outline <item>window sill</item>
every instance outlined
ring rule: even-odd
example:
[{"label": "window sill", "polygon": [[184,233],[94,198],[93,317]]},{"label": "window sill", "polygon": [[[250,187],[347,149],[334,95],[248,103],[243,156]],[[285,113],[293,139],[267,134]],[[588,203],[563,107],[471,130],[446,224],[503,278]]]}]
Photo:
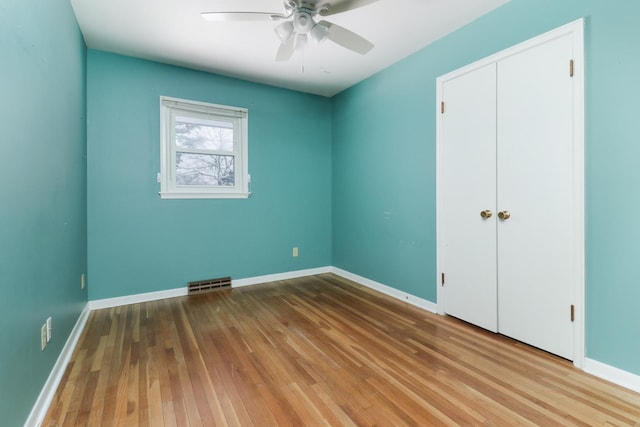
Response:
[{"label": "window sill", "polygon": [[161,199],[246,199],[250,197],[252,193],[165,193],[159,193]]}]

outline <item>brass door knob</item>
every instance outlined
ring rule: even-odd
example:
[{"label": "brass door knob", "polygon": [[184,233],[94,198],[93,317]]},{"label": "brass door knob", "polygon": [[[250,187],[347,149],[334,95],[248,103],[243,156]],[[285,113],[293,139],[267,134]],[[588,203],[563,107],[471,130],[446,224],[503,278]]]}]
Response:
[{"label": "brass door knob", "polygon": [[480,216],[484,219],[492,218],[491,217],[492,215],[492,211],[490,210],[484,210],[480,212]]},{"label": "brass door knob", "polygon": [[506,220],[510,218],[510,213],[507,211],[502,211],[498,213],[498,218],[502,220]]}]

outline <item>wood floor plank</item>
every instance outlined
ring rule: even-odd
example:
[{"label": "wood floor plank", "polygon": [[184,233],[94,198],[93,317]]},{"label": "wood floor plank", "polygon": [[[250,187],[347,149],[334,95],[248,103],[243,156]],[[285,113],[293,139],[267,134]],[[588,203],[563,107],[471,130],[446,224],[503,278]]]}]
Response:
[{"label": "wood floor plank", "polygon": [[[149,353],[146,366],[141,366],[141,369],[146,369],[146,376],[147,380],[146,385],[147,403],[147,410],[141,412],[147,412],[148,424],[151,426],[158,426],[164,424],[163,415],[162,395],[160,381],[160,375],[157,360],[154,353],[149,350],[153,347],[149,345],[148,349]],[[145,387],[145,384],[141,383],[140,388]]]},{"label": "wood floor plank", "polygon": [[250,426],[416,426],[485,425],[640,426],[640,395],[579,371],[569,362],[510,339],[474,327],[453,318],[434,315],[331,274],[327,274],[191,296],[93,311],[44,421],[43,426]]}]

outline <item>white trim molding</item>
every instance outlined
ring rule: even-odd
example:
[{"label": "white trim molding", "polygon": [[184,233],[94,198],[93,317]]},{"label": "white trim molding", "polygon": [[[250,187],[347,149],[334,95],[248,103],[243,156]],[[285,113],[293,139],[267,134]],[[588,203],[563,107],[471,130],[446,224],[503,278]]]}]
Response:
[{"label": "white trim molding", "polygon": [[603,363],[589,358],[585,358],[584,363],[584,371],[597,377],[637,392],[640,392],[640,376]]},{"label": "white trim molding", "polygon": [[[89,301],[90,310],[95,310],[152,301],[184,296],[188,295],[188,288],[185,286],[179,288],[131,295],[104,299],[94,300]],[[241,287],[270,282],[327,273],[331,271],[331,267],[322,267],[320,268],[308,269],[268,275],[251,277],[242,279],[232,279],[232,288]]]},{"label": "white trim molding", "polygon": [[[436,304],[432,302],[412,295],[380,283],[335,267],[323,267],[266,275],[240,279],[232,279],[232,288],[236,288],[277,281],[310,276],[328,273],[332,273],[402,301],[407,302],[415,306],[436,314]],[[90,310],[95,310],[164,299],[183,296],[187,296],[187,286],[184,287],[161,291],[137,294],[119,297],[88,301]]]},{"label": "white trim molding", "polygon": [[366,278],[335,267],[332,267],[331,272],[339,276],[352,281],[369,288],[377,291],[394,298],[435,314],[437,311],[437,307],[435,303],[415,296],[375,281]]},{"label": "white trim molding", "polygon": [[126,305],[177,297],[186,296],[188,290],[186,286],[184,287],[167,290],[130,295],[126,296],[103,299],[89,301],[89,306],[91,311],[100,309],[116,307]]},{"label": "white trim molding", "polygon": [[232,288],[248,286],[282,280],[285,280],[328,273],[332,271],[332,267],[326,267],[294,271],[276,274],[267,275],[241,279],[232,280]]},{"label": "white trim molding", "polygon": [[25,423],[25,427],[40,426],[42,423],[51,403],[80,337],[83,331],[88,319],[90,311],[89,304],[85,305],[76,322],[41,391],[34,405],[30,414]]}]

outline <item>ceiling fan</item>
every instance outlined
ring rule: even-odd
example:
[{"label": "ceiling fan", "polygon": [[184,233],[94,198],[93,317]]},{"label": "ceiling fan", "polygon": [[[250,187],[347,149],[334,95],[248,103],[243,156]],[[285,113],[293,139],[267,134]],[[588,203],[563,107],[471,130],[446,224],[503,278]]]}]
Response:
[{"label": "ceiling fan", "polygon": [[379,0],[284,0],[284,13],[256,12],[204,12],[200,14],[205,20],[222,22],[233,21],[249,21],[260,20],[283,21],[276,26],[274,30],[281,43],[276,55],[276,61],[288,61],[295,51],[304,49],[310,38],[318,42],[328,39],[341,46],[350,50],[364,55],[374,47],[372,43],[355,33],[343,27],[324,20],[317,22],[313,19],[318,15],[323,16],[329,16],[366,6]]}]

